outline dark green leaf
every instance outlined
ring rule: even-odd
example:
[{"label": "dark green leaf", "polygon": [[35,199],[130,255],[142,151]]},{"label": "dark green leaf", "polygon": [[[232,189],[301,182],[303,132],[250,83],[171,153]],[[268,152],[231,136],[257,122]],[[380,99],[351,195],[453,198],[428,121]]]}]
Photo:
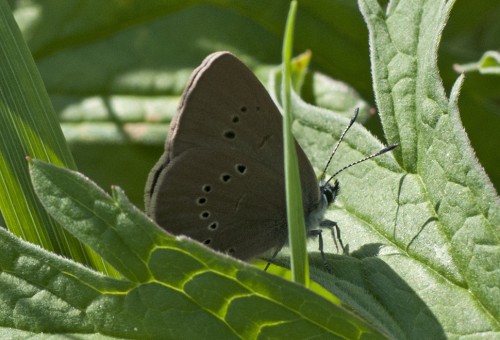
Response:
[{"label": "dark green leaf", "polygon": [[304,288],[224,255],[218,254],[193,241],[168,235],[131,204],[120,189],[113,189],[113,198],[108,196],[85,177],[72,171],[34,160],[31,167],[33,182],[37,193],[52,216],[68,230],[100,254],[127,279],[121,280],[111,279],[20,240],[0,228],[0,252],[9,256],[0,257],[1,284],[0,295],[0,325],[35,332],[91,334],[98,333],[119,337],[142,338],[248,338],[265,337],[278,334],[292,336],[298,334],[310,337],[320,336],[356,338],[363,336],[381,339],[381,335],[353,314]]}]

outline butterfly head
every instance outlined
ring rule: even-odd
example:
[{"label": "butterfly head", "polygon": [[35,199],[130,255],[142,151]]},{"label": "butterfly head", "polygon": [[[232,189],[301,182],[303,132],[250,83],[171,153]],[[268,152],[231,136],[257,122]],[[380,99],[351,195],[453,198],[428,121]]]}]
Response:
[{"label": "butterfly head", "polygon": [[320,187],[321,194],[325,203],[327,207],[331,205],[335,200],[338,194],[340,189],[338,180],[335,180],[333,184],[333,185],[328,182],[324,184],[321,184]]}]

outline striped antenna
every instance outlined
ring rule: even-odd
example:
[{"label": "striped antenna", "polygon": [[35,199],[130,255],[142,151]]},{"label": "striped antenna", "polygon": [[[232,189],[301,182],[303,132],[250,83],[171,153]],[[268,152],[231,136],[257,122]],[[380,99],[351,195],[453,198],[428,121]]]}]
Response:
[{"label": "striped antenna", "polygon": [[330,181],[340,173],[345,170],[355,165],[363,162],[370,159],[381,155],[392,150],[398,146],[397,143],[390,145],[375,153],[345,166],[333,174],[326,182],[322,183],[325,177],[326,172],[339,146],[347,132],[351,127],[354,123],[357,117],[359,112],[359,108],[356,108],[354,114],[349,123],[342,133],[328,161],[320,178],[321,187],[325,187]]}]

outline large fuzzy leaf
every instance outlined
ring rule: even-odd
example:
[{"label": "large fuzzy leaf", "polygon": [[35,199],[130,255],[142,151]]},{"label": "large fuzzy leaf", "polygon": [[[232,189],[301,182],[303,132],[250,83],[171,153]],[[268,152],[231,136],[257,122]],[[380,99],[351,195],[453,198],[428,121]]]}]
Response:
[{"label": "large fuzzy leaf", "polygon": [[120,189],[114,188],[112,198],[81,174],[34,160],[31,169],[33,182],[38,195],[51,215],[69,231],[92,248],[117,269],[125,279],[117,280],[102,275],[22,241],[0,228],[0,271],[0,325],[25,331],[63,334],[68,333],[93,335],[97,333],[115,337],[136,338],[196,339],[200,337],[218,339],[292,336],[302,338],[312,337],[381,338],[381,334],[349,311],[300,286],[213,251],[193,241],[168,235],[131,204]]},{"label": "large fuzzy leaf", "polygon": [[[448,98],[441,83],[436,63],[436,55],[441,33],[448,17],[453,1],[394,1],[385,12],[375,0],[361,0],[360,5],[370,30],[371,54],[376,97],[388,141],[401,145],[393,152],[395,157],[385,156],[348,170],[339,176],[342,191],[336,208],[328,216],[339,223],[353,258],[332,256],[333,277],[320,272],[317,279],[366,318],[379,321],[397,337],[412,337],[416,334],[423,337],[478,335],[490,337],[499,336],[500,300],[500,245],[500,202],[494,188],[475,157],[460,121],[457,102],[463,78],[459,77]],[[298,101],[297,114],[300,122],[295,129],[318,167],[328,155],[327,145],[333,143],[330,136],[338,136],[347,120]],[[348,136],[334,167],[339,167],[383,147],[367,131],[357,126]],[[332,243],[329,248],[336,251]]]},{"label": "large fuzzy leaf", "polygon": [[[386,155],[352,168],[339,175],[341,191],[336,206],[326,216],[338,222],[353,257],[331,256],[332,275],[325,274],[317,251],[318,241],[310,241],[310,251],[315,254],[315,278],[359,313],[398,338],[411,338],[415,333],[424,338],[461,335],[500,336],[500,296],[500,201],[492,185],[476,158],[460,121],[457,101],[463,78],[459,77],[448,98],[441,83],[436,63],[436,55],[441,34],[453,2],[441,1],[394,1],[385,12],[375,0],[359,1],[370,30],[371,54],[376,97],[388,143],[400,143],[391,155]],[[296,134],[320,172],[332,146],[348,122],[346,118],[307,104],[296,97]],[[383,145],[361,126],[355,126],[348,134],[335,159],[330,174],[343,166],[381,149]],[[336,248],[331,237],[325,237],[326,246],[334,255]],[[458,318],[471,322],[457,322]]]}]

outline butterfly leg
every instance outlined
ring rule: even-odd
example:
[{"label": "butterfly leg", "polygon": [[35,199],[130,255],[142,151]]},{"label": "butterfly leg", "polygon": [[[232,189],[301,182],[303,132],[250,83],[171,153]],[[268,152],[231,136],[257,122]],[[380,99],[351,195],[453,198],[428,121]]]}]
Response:
[{"label": "butterfly leg", "polygon": [[308,231],[308,236],[314,237],[317,236],[318,238],[319,249],[325,270],[330,273],[331,271],[324,252],[324,246],[322,234],[322,230],[320,229],[313,229]]},{"label": "butterfly leg", "polygon": [[286,243],[287,242],[287,238],[285,237],[283,241],[279,247],[278,246],[269,260],[268,260],[266,265],[264,269],[264,271],[268,271],[267,270],[271,264],[271,261],[274,260],[280,251]]},{"label": "butterfly leg", "polygon": [[[346,253],[346,249],[343,244],[340,233],[340,229],[336,222],[329,220],[325,220],[320,223],[320,227],[330,229],[337,251],[339,251],[338,244],[339,243],[344,254]],[[321,229],[313,229],[308,231],[308,236],[313,237],[318,237],[318,242],[319,246],[318,249],[320,252],[324,267],[327,272],[331,272],[330,268],[326,259],[324,251],[324,243]],[[265,266],[264,271],[268,271],[267,270],[271,264],[271,262],[277,255],[281,249],[284,244],[282,246],[277,248],[270,259]]]},{"label": "butterfly leg", "polygon": [[339,243],[343,254],[347,254],[347,249],[343,244],[341,237],[340,228],[339,228],[337,223],[333,221],[329,220],[325,220],[320,223],[320,227],[326,228],[330,229],[335,246],[337,250],[338,253],[339,250],[338,245]]},{"label": "butterfly leg", "polygon": [[264,271],[268,271],[267,270],[271,264],[271,262],[277,255],[281,249],[281,247],[276,250],[275,251],[272,256],[267,262],[266,267],[265,265]]}]

